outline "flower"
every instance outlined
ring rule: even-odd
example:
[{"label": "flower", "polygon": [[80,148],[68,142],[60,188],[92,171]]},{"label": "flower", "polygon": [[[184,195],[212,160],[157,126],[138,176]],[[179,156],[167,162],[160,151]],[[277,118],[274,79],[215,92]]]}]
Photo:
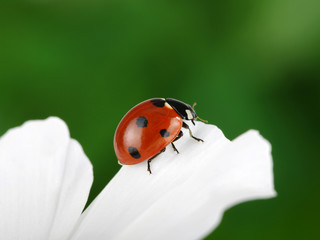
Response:
[{"label": "flower", "polygon": [[152,162],[153,175],[149,175],[146,169],[146,162],[130,166],[123,166],[117,174],[86,210],[82,212],[88,197],[93,178],[92,166],[77,140],[71,139],[66,124],[58,118],[51,117],[45,120],[28,121],[21,126],[10,130],[0,138],[0,239],[105,239],[198,239],[207,235],[218,225],[225,210],[238,203],[249,200],[274,197],[276,195],[273,184],[271,145],[255,131],[251,130],[230,142],[217,127],[199,122],[193,129],[195,135],[204,139],[203,144],[186,137],[176,142],[176,146],[181,152],[177,156],[171,148]]}]

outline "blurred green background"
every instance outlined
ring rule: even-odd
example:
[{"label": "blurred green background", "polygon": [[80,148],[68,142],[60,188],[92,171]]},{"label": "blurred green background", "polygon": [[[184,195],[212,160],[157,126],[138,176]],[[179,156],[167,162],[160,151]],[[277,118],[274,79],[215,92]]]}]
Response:
[{"label": "blurred green background", "polygon": [[278,195],[276,199],[254,201],[241,204],[226,212],[220,226],[206,239],[312,239],[318,235],[320,194],[319,189],[319,161],[320,45],[320,1],[279,0],[173,1],[156,1],[60,0],[1,1],[0,14],[0,134],[30,119],[41,119],[55,114],[65,120],[70,129],[72,137],[80,142],[93,164],[95,178],[90,197],[90,202],[102,190],[119,169],[113,150],[113,134],[118,123],[124,114],[137,103],[152,97],[173,97],[188,103],[197,102],[196,113],[222,129],[227,137],[232,139],[250,128],[258,129],[273,145],[275,184]]}]

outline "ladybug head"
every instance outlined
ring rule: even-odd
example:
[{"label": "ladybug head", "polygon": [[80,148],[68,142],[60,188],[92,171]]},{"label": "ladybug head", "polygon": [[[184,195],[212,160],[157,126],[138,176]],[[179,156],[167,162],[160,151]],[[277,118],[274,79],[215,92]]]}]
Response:
[{"label": "ladybug head", "polygon": [[169,98],[165,98],[166,102],[180,115],[182,119],[189,120],[191,120],[194,125],[194,121],[197,117],[197,116],[193,108],[189,105],[185,103],[175,99]]}]

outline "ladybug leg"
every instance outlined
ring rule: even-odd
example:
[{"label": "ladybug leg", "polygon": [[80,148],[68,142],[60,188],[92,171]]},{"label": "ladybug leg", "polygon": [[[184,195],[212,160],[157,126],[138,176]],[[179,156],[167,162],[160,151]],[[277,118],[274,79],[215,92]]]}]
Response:
[{"label": "ladybug leg", "polygon": [[181,131],[180,131],[176,138],[171,142],[171,144],[173,148],[174,151],[178,154],[179,154],[179,152],[175,146],[173,142],[177,141],[179,139],[183,136],[183,132]]},{"label": "ladybug leg", "polygon": [[160,154],[164,152],[165,152],[166,148],[163,149],[158,153],[152,157],[147,161],[147,171],[151,174],[152,174],[150,165],[151,161],[155,158]]},{"label": "ladybug leg", "polygon": [[190,137],[191,137],[199,142],[205,142],[203,140],[194,136],[193,135],[190,128],[189,127],[184,121],[182,127],[189,130]]},{"label": "ladybug leg", "polygon": [[171,145],[174,151],[178,154],[179,154],[179,152],[173,143],[172,141],[171,144]]}]

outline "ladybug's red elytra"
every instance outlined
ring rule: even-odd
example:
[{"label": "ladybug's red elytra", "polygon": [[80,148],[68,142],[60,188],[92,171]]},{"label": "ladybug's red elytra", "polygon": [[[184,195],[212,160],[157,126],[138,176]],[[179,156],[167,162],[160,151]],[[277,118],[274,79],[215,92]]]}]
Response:
[{"label": "ladybug's red elytra", "polygon": [[183,121],[189,120],[194,124],[194,120],[198,118],[193,108],[189,105],[178,100],[170,98],[154,98],[145,101],[132,108],[121,120],[116,130],[114,138],[114,146],[116,155],[120,164],[123,165],[133,165],[148,160],[147,169],[151,175],[150,162],[161,153],[165,151],[167,145],[171,144],[175,152],[179,153],[173,142],[184,136],[181,128],[187,128],[191,137],[199,142],[203,140],[193,136],[189,126]]}]

